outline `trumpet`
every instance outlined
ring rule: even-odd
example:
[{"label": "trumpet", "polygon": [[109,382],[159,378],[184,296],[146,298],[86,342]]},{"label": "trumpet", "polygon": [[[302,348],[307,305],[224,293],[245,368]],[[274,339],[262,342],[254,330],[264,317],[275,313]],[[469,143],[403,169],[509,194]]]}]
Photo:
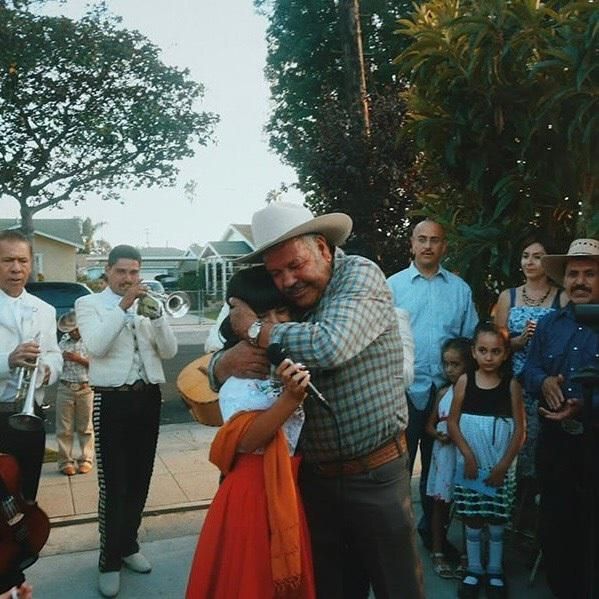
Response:
[{"label": "trumpet", "polygon": [[191,302],[189,296],[184,292],[174,292],[170,294],[164,294],[155,292],[148,290],[146,295],[139,300],[138,304],[137,313],[142,316],[147,316],[151,318],[155,318],[160,309],[163,308],[165,312],[173,318],[181,318],[188,312],[191,306]]},{"label": "trumpet", "polygon": [[43,420],[35,414],[35,393],[36,389],[35,385],[39,367],[39,358],[37,358],[35,363],[31,368],[25,367],[18,367],[17,389],[14,402],[18,405],[22,404],[21,412],[14,414],[9,417],[9,424],[14,429],[22,431],[38,431],[43,429]]}]

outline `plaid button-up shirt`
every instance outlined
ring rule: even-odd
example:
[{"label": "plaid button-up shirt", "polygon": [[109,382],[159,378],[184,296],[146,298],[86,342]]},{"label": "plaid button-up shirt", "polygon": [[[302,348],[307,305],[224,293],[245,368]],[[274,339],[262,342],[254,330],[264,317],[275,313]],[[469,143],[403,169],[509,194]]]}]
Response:
[{"label": "plaid button-up shirt", "polygon": [[[69,382],[82,383],[88,382],[88,368],[77,362],[65,359],[63,365],[61,379]],[[59,342],[59,347],[62,352],[66,351],[78,354],[84,357],[88,357],[82,339],[76,341],[70,337],[69,333],[65,333]]]},{"label": "plaid button-up shirt", "polygon": [[344,460],[368,454],[406,428],[408,416],[406,400],[402,380],[403,355],[402,346],[390,291],[382,271],[370,261],[358,256],[348,256],[336,248],[332,277],[317,306],[305,315],[301,322],[276,324],[271,331],[271,342],[281,343],[294,361],[303,363],[310,369],[313,382],[328,401],[337,419],[340,431],[341,444],[339,448],[334,419],[318,400],[309,398],[305,403],[306,420],[300,441],[303,457],[310,462]]}]

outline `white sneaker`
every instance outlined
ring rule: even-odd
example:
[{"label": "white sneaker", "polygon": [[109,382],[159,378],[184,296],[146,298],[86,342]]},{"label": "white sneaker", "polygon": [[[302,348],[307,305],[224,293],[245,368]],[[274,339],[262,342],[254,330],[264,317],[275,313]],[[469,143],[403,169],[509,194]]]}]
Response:
[{"label": "white sneaker", "polygon": [[147,559],[141,552],[138,552],[122,558],[123,563],[130,569],[136,572],[141,573],[147,573],[151,571],[152,567],[150,563]]},{"label": "white sneaker", "polygon": [[99,589],[101,594],[105,597],[114,597],[118,595],[120,588],[120,571],[111,571],[109,572],[99,572]]}]

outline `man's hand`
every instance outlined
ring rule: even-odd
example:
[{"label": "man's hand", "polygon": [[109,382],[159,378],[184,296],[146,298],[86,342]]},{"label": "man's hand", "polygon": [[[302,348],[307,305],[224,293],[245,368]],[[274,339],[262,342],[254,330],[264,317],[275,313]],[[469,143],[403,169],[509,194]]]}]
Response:
[{"label": "man's hand", "polygon": [[245,341],[241,341],[233,347],[225,351],[216,364],[214,373],[219,382],[223,383],[231,376],[235,376],[239,378],[249,378],[264,379],[268,378],[270,371],[270,363],[266,356],[266,350],[253,346]]},{"label": "man's hand", "polygon": [[554,411],[561,409],[565,401],[563,394],[560,387],[564,381],[564,377],[560,374],[556,376],[550,376],[544,379],[541,387],[544,398],[550,409]]},{"label": "man's hand", "polygon": [[120,301],[119,306],[125,311],[129,309],[132,306],[136,299],[147,295],[147,290],[145,286],[140,283],[136,283],[131,285],[127,290]]},{"label": "man's hand", "polygon": [[257,320],[257,314],[251,309],[247,303],[240,299],[236,298],[230,298],[229,303],[231,307],[230,314],[231,325],[235,333],[242,338],[246,340],[247,332],[251,324]]},{"label": "man's hand", "polygon": [[574,418],[576,416],[582,411],[583,403],[582,399],[570,398],[572,399],[567,399],[558,411],[550,411],[540,406],[539,411],[541,415],[549,420],[557,421],[561,421]]},{"label": "man's hand", "polygon": [[39,344],[33,341],[28,341],[17,346],[9,355],[8,360],[9,366],[11,369],[21,367],[33,368],[36,360],[39,356],[41,352]]}]

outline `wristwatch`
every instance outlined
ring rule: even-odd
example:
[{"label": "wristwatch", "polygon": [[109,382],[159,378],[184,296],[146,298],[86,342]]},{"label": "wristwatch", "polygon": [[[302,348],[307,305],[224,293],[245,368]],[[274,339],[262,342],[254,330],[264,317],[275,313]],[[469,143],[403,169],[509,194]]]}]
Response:
[{"label": "wristwatch", "polygon": [[249,343],[254,346],[258,346],[258,341],[259,337],[263,324],[262,320],[257,320],[252,323],[248,329],[247,334]]}]

